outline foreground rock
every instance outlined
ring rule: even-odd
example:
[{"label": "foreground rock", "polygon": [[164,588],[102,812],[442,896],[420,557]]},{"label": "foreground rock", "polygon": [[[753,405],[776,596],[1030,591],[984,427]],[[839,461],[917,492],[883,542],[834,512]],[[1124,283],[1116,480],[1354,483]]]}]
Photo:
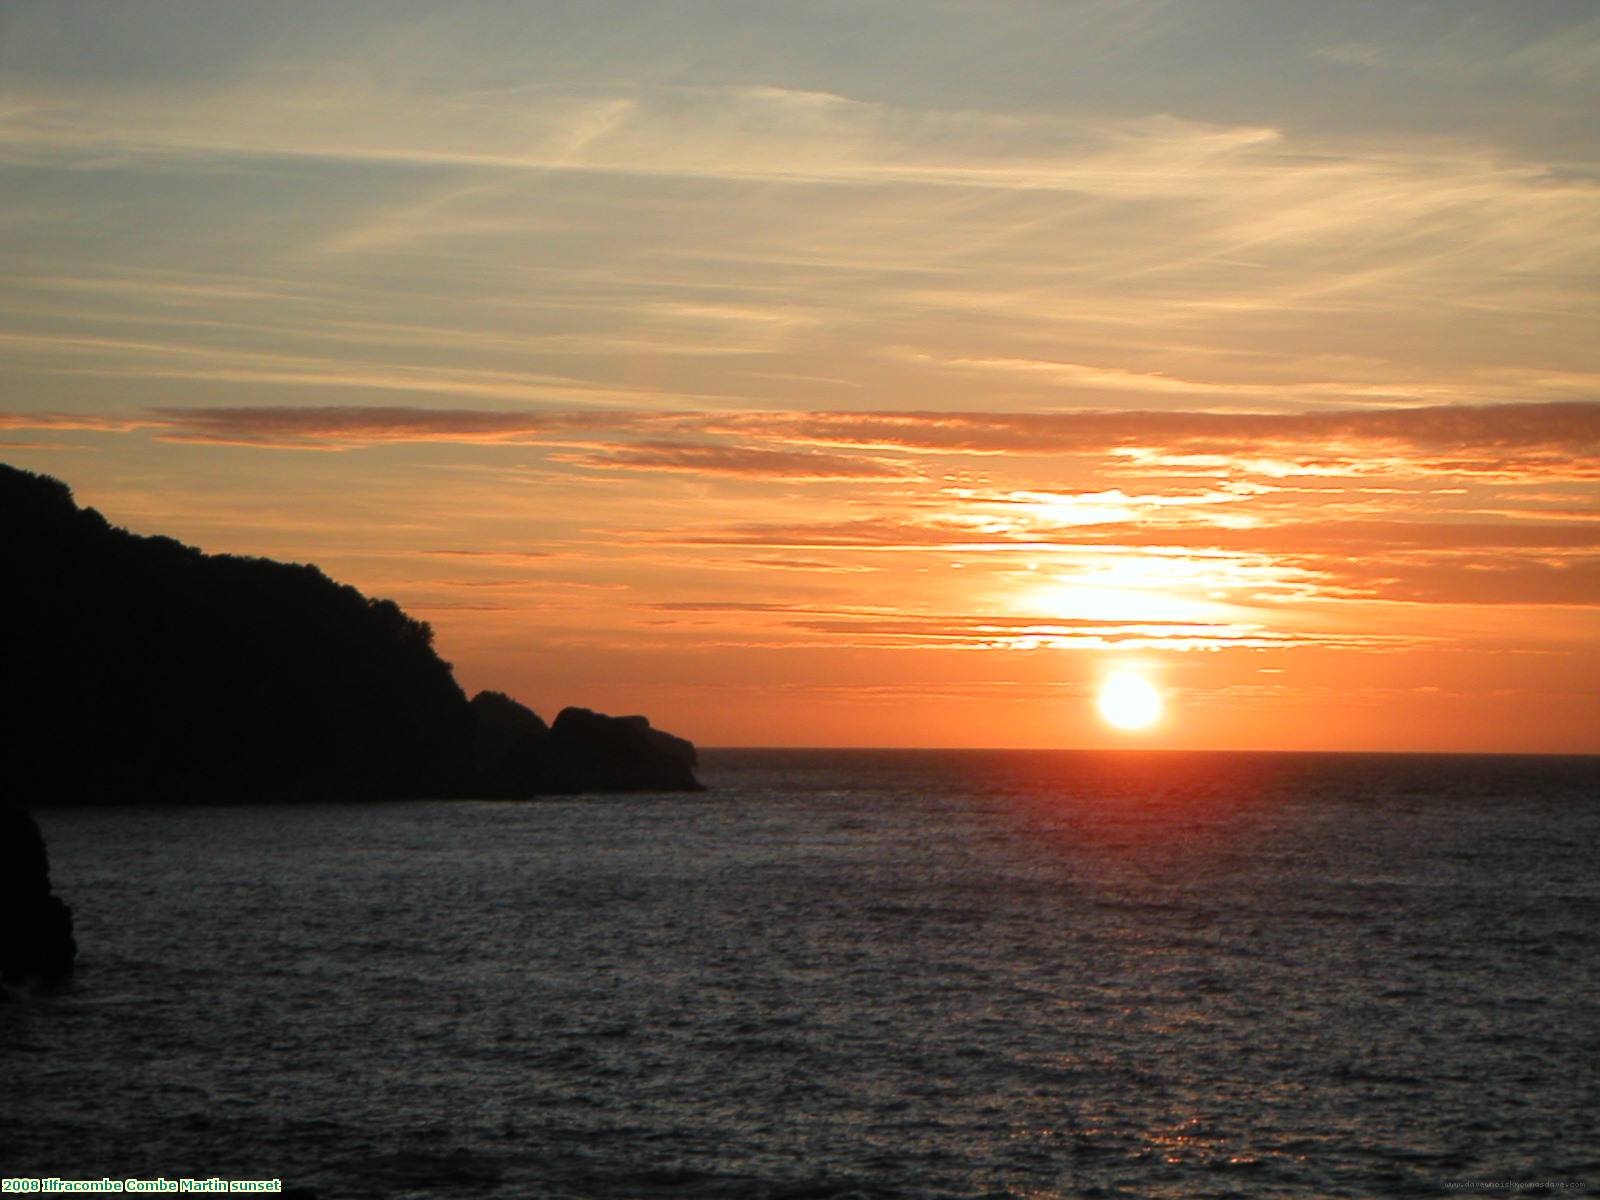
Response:
[{"label": "foreground rock", "polygon": [[30,983],[59,983],[72,973],[76,952],[70,908],[51,892],[47,855],[42,836],[33,818],[19,807],[0,805],[0,984],[15,986]]},{"label": "foreground rock", "polygon": [[0,465],[0,692],[8,710],[6,780],[26,803],[292,800],[534,794],[553,791],[698,789],[691,773],[669,764],[671,739],[630,719],[610,733],[557,738],[532,712],[500,693],[483,693],[471,704],[433,645],[432,629],[393,604],[331,580],[314,566],[204,553],[170,539],[135,535],[76,505],[68,487],[56,480]]}]

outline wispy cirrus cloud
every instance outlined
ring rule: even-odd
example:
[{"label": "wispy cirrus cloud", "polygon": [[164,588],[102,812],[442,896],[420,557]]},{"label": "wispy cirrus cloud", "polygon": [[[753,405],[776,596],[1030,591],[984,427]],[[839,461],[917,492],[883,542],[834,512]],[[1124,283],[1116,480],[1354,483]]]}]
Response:
[{"label": "wispy cirrus cloud", "polygon": [[1553,402],[1520,404],[1454,405],[1284,413],[1193,411],[936,412],[898,411],[741,412],[607,408],[469,409],[402,406],[251,406],[159,408],[143,414],[0,413],[5,427],[63,427],[68,420],[108,429],[158,427],[201,436],[209,432],[379,441],[534,436],[554,430],[675,428],[709,436],[782,444],[945,454],[1105,455],[1141,451],[1151,453],[1261,453],[1287,447],[1308,461],[1342,461],[1389,451],[1432,471],[1472,473],[1492,461],[1539,463],[1564,461],[1585,472],[1600,460],[1600,402]]},{"label": "wispy cirrus cloud", "polygon": [[866,648],[1029,651],[1043,649],[1137,649],[1171,651],[1285,649],[1315,646],[1325,648],[1390,648],[1416,639],[1328,632],[1271,630],[1260,624],[1234,622],[1022,616],[936,612],[910,613],[882,609],[765,602],[666,602],[650,606],[656,611],[699,625],[704,617],[722,626],[735,617],[749,619],[742,635],[748,639],[756,628],[770,629],[780,638],[796,633],[816,636],[831,644]]},{"label": "wispy cirrus cloud", "polygon": [[551,557],[552,552],[547,550],[495,550],[452,548],[419,551],[425,555],[443,557],[482,560],[487,562],[520,564],[532,559],[541,559]]},{"label": "wispy cirrus cloud", "polygon": [[[1558,402],[1279,413],[1179,412],[711,412],[611,408],[459,409],[388,406],[163,407],[130,414],[11,413],[0,428],[254,447],[268,451],[359,450],[391,446],[519,447],[536,453],[549,486],[604,474],[667,473],[706,480],[696,506],[663,509],[653,524],[617,524],[627,507],[595,509],[584,527],[561,534],[570,546],[598,539],[672,554],[715,549],[827,576],[887,554],[1043,561],[1046,570],[1078,574],[1076,603],[1114,610],[1127,588],[1085,570],[1086,554],[1137,556],[1145,563],[1132,588],[1147,612],[1168,613],[1161,592],[1206,594],[1278,605],[1312,599],[1417,603],[1594,605],[1600,533],[1587,501],[1600,474],[1600,404]],[[806,483],[811,503],[766,496],[758,516],[733,484]],[[1105,479],[1140,474],[1139,486],[1039,487],[1034,481],[1052,476]],[[1188,561],[1217,566],[1181,579],[1165,566]]]},{"label": "wispy cirrus cloud", "polygon": [[965,513],[939,518],[862,517],[849,520],[789,523],[767,522],[659,532],[661,541],[690,545],[764,545],[798,549],[845,548],[893,550],[930,549],[973,553],[1107,546],[1196,551],[1242,551],[1336,555],[1382,548],[1409,551],[1505,550],[1590,552],[1600,550],[1600,531],[1575,524],[1464,523],[1448,521],[1341,521],[1322,523],[1290,522],[1241,528],[1192,525],[1163,525],[1132,521],[1065,527],[1056,522],[998,521]]},{"label": "wispy cirrus cloud", "polygon": [[[1238,476],[1454,476],[1518,482],[1600,479],[1600,402],[1549,402],[1276,413],[1186,411],[956,412],[718,412],[624,408],[457,409],[389,405],[165,407],[132,414],[44,412],[0,414],[0,429],[76,429],[105,432],[147,430],[165,439],[297,449],[342,448],[401,442],[562,443],[599,431],[643,440],[620,446],[582,447],[570,460],[583,465],[738,474],[784,474],[836,479],[910,477],[916,456],[1063,456],[1098,458],[1144,471],[1231,471]],[[1018,492],[1007,498],[989,494],[992,503],[1044,503],[1049,495]],[[662,431],[694,435],[694,441],[651,437]],[[894,458],[870,457],[862,451],[890,452]],[[1240,497],[1238,489],[1212,499]]]},{"label": "wispy cirrus cloud", "polygon": [[1238,468],[1244,474],[1369,474],[1401,472],[1458,475],[1518,475],[1584,479],[1600,477],[1600,405],[1589,401],[1520,404],[1456,405],[1285,413],[1241,413],[1198,411],[1080,411],[1045,413],[965,412],[858,412],[742,414],[711,418],[707,428],[811,445],[868,447],[945,454],[1117,455],[1140,467]]},{"label": "wispy cirrus cloud", "polygon": [[1595,608],[1600,605],[1600,549],[1592,546],[1584,555],[1498,554],[1397,555],[1386,550],[1369,557],[1321,562],[1326,593],[1350,599],[1434,605],[1553,605]]},{"label": "wispy cirrus cloud", "polygon": [[647,441],[636,444],[596,449],[576,454],[563,453],[552,456],[558,461],[593,469],[618,469],[634,471],[668,471],[762,479],[834,481],[853,480],[906,480],[920,478],[920,472],[908,462],[875,457],[821,452],[807,449],[777,449],[751,446],[662,441]]},{"label": "wispy cirrus cloud", "polygon": [[443,409],[397,406],[241,406],[225,407],[154,408],[139,414],[117,415],[40,412],[0,413],[0,428],[20,430],[67,430],[100,433],[145,433],[163,441],[248,447],[266,450],[339,451],[392,444],[565,445],[608,429],[636,430],[649,427],[656,418],[650,413],[599,408],[537,411]]},{"label": "wispy cirrus cloud", "polygon": [[107,433],[125,433],[152,427],[156,423],[147,417],[130,416],[126,417],[95,413],[43,412],[0,412],[0,429],[83,431]]},{"label": "wispy cirrus cloud", "polygon": [[1226,365],[1208,362],[1203,347],[1193,347],[1189,374],[1056,359],[1004,357],[958,357],[900,349],[889,353],[915,367],[962,373],[974,378],[1017,379],[1051,385],[1065,395],[1102,396],[1113,402],[1122,397],[1184,401],[1214,407],[1259,405],[1286,412],[1312,405],[1324,408],[1352,405],[1378,407],[1433,406],[1585,400],[1600,390],[1600,373],[1533,368],[1517,369],[1437,370],[1424,374],[1396,369],[1394,364],[1378,361],[1320,359],[1302,364],[1280,360],[1269,374],[1229,372]]},{"label": "wispy cirrus cloud", "polygon": [[576,411],[520,412],[501,410],[432,409],[388,406],[319,407],[262,407],[174,408],[154,410],[151,415],[158,436],[166,440],[261,446],[265,448],[305,449],[310,448],[340,449],[373,444],[449,442],[478,443],[536,443],[617,426],[632,426],[648,422],[648,416],[636,413],[616,414],[603,409]]}]

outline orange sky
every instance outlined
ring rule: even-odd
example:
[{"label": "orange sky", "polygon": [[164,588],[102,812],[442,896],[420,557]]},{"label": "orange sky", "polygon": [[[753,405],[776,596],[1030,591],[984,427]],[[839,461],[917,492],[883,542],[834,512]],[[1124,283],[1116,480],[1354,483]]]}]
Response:
[{"label": "orange sky", "polygon": [[[845,3],[810,6],[466,4],[447,22],[420,4],[196,14],[135,0],[64,19],[54,5],[17,3],[0,23],[3,319],[0,458],[63,478],[115,522],[223,551],[309,561],[430,621],[465,686],[506,689],[548,716],[565,703],[638,711],[704,744],[1258,747],[1600,751],[1600,370],[1594,282],[1600,211],[1593,110],[1600,22],[1581,4],[1518,14],[1503,5],[1187,5]],[[1146,674],[1167,696],[1163,722],[1138,735],[1113,731],[1093,711],[1099,681],[1124,668]]]}]

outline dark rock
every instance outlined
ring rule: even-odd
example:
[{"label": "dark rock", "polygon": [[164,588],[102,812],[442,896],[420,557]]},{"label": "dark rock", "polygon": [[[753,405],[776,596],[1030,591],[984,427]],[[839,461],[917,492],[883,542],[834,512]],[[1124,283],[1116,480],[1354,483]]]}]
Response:
[{"label": "dark rock", "polygon": [[611,717],[582,708],[572,707],[562,710],[551,727],[550,737],[556,763],[551,790],[561,792],[606,791],[703,791],[693,774],[694,748],[689,742],[653,728],[643,716]]},{"label": "dark rock", "polygon": [[70,908],[51,892],[47,854],[42,836],[32,817],[19,807],[0,805],[0,984],[59,983],[72,973],[76,952]]},{"label": "dark rock", "polygon": [[537,794],[554,791],[699,788],[690,771],[694,748],[631,717],[612,734],[576,737],[569,755],[533,713],[500,693],[483,693],[470,704],[432,643],[432,630],[393,604],[332,581],[314,566],[204,553],[168,538],[140,536],[110,525],[92,509],[79,509],[61,482],[0,465],[0,638],[9,784],[29,802],[209,801]]},{"label": "dark rock", "polygon": [[474,793],[485,797],[518,798],[549,790],[547,785],[552,771],[553,754],[549,726],[531,710],[502,693],[484,690],[471,700],[474,735],[474,769],[476,777]]},{"label": "dark rock", "polygon": [[96,511],[77,509],[62,483],[0,465],[0,660],[6,663],[3,691],[9,704],[7,776],[14,793],[35,804],[61,801],[212,800],[448,794],[466,774],[471,732],[466,698],[432,645],[432,631],[387,600],[372,599],[308,566],[201,552],[164,537],[142,537],[108,525]]},{"label": "dark rock", "polygon": [[691,741],[651,727],[646,717],[622,717],[621,720],[641,723],[643,733],[657,749],[681,762],[686,767],[692,768],[698,765],[698,757],[696,749]]},{"label": "dark rock", "polygon": [[612,717],[579,708],[564,709],[550,728],[531,710],[499,692],[481,692],[470,702],[474,721],[474,795],[502,798],[585,792],[701,790],[691,770],[697,760],[693,743],[656,729],[642,716]]}]

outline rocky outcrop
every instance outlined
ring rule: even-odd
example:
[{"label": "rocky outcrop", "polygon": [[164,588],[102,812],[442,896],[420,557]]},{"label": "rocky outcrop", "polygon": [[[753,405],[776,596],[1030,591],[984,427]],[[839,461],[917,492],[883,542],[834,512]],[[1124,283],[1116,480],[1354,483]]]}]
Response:
[{"label": "rocky outcrop", "polygon": [[499,692],[481,692],[471,702],[475,725],[476,793],[488,797],[513,798],[537,795],[590,792],[702,790],[692,772],[697,755],[691,742],[656,729],[642,716],[613,717],[576,707],[564,709],[548,728],[535,713]]},{"label": "rocky outcrop", "polygon": [[76,952],[70,908],[51,892],[46,846],[34,819],[19,807],[0,805],[0,984],[15,986],[28,983],[58,984],[72,973]]},{"label": "rocky outcrop", "polygon": [[545,792],[552,767],[551,733],[544,721],[531,710],[501,692],[485,691],[477,694],[470,704],[474,725],[474,793],[485,798],[518,798]]},{"label": "rocky outcrop", "polygon": [[696,755],[691,743],[653,728],[643,716],[613,717],[570,706],[559,713],[549,732],[554,759],[553,792],[610,791],[703,791],[692,773]]},{"label": "rocky outcrop", "polygon": [[579,736],[568,754],[536,715],[501,693],[483,693],[471,704],[433,645],[432,630],[390,601],[368,597],[311,566],[199,552],[169,538],[137,536],[76,505],[69,489],[59,481],[0,465],[0,679],[8,709],[6,777],[15,795],[34,805],[57,802],[308,800],[359,797],[517,795],[586,790],[697,787],[690,772],[664,767],[673,740],[644,724],[604,737]]}]

